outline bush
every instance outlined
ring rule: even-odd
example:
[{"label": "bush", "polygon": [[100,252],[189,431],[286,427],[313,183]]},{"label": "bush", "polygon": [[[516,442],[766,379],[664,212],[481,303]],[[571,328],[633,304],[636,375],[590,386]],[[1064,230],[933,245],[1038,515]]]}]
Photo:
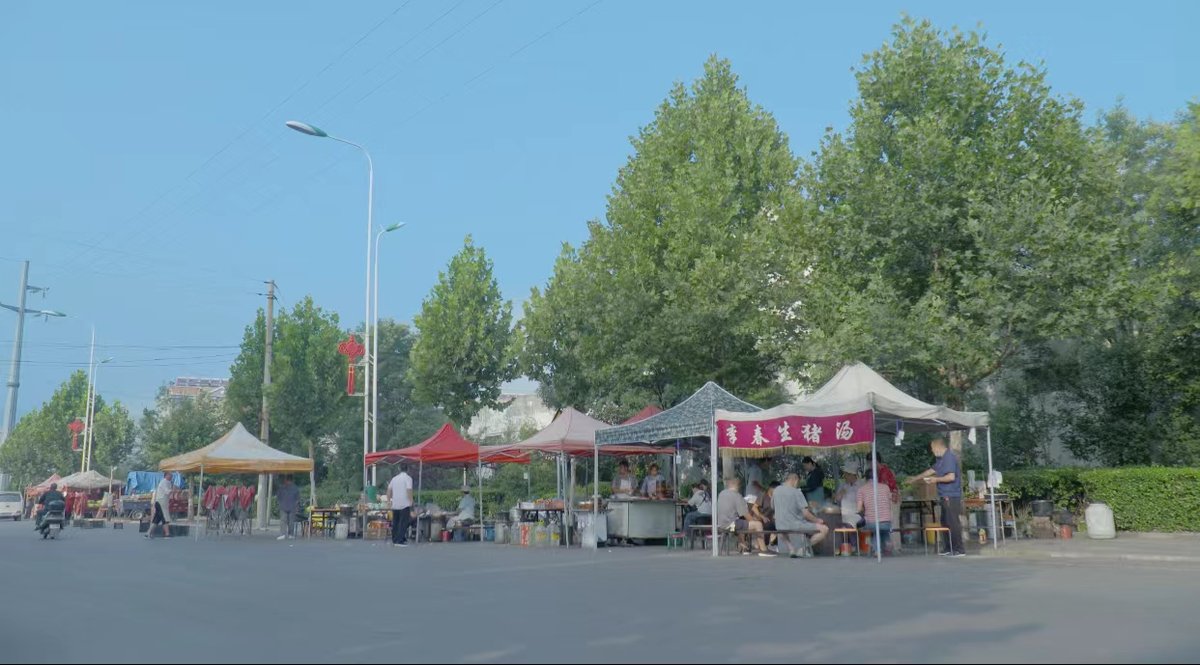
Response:
[{"label": "bush", "polygon": [[1200,529],[1200,468],[1127,467],[1123,468],[1087,470],[1080,474],[1087,501],[1106,503],[1114,512],[1116,527],[1121,530],[1138,531],[1196,531]]},{"label": "bush", "polygon": [[1003,490],[1013,499],[1014,503],[1024,506],[1035,500],[1051,500],[1057,508],[1078,512],[1084,495],[1084,488],[1081,476],[1084,470],[1077,468],[1050,468],[1048,469],[1033,469],[1005,472],[1003,480]]}]

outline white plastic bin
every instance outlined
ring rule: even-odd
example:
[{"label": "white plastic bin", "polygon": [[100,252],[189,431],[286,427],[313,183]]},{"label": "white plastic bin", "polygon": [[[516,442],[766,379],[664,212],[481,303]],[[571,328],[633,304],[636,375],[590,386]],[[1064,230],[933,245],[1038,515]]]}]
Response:
[{"label": "white plastic bin", "polygon": [[1112,509],[1104,503],[1092,503],[1085,509],[1085,519],[1089,538],[1096,539],[1114,539],[1116,535],[1114,516]]}]

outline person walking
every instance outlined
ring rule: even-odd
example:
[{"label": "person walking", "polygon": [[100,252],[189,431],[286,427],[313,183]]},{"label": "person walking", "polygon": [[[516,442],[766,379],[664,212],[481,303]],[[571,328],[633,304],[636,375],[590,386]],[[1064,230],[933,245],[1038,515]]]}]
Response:
[{"label": "person walking", "polygon": [[413,484],[412,479],[407,472],[407,465],[401,463],[399,472],[391,480],[388,486],[388,497],[391,505],[392,521],[391,527],[392,533],[392,542],[394,547],[407,547],[407,533],[412,521],[413,497]]},{"label": "person walking", "polygon": [[283,483],[277,491],[277,500],[280,513],[280,524],[281,534],[276,540],[295,539],[294,528],[299,507],[300,494],[298,487],[293,483],[293,478],[290,474],[284,476]]},{"label": "person walking", "polygon": [[154,491],[152,510],[153,515],[150,527],[145,535],[148,539],[152,537],[156,525],[161,525],[164,538],[170,538],[170,528],[169,524],[170,510],[170,496],[174,489],[169,473],[165,473]]},{"label": "person walking", "polygon": [[945,439],[938,437],[931,441],[930,448],[936,459],[933,467],[913,478],[913,482],[924,482],[928,484],[936,484],[944,525],[949,528],[950,549],[940,554],[957,558],[966,556],[963,540],[960,516],[963,510],[962,493],[962,486],[959,474],[959,463],[956,454],[950,450]]}]

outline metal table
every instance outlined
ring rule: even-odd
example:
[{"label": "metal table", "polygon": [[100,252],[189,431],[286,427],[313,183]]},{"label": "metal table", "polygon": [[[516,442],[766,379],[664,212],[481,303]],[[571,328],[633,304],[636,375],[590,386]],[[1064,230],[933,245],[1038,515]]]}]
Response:
[{"label": "metal table", "polygon": [[608,530],[610,537],[633,539],[666,539],[677,530],[677,502],[672,500],[626,499],[609,499]]}]

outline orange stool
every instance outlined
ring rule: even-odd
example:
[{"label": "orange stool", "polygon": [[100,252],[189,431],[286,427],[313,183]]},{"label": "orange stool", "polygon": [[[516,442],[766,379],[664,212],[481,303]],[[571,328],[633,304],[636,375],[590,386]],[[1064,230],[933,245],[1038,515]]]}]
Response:
[{"label": "orange stool", "polygon": [[928,555],[928,542],[932,533],[935,541],[935,551],[940,553],[940,538],[944,532],[947,539],[948,548],[950,544],[950,529],[947,527],[935,525],[925,527],[924,532],[924,536],[925,554]]},{"label": "orange stool", "polygon": [[[854,548],[854,554],[859,554],[858,541],[858,532],[857,528],[842,527],[834,529],[834,545],[835,555],[839,556],[842,555],[842,549]],[[839,547],[839,537],[841,537],[841,547]],[[851,555],[847,551],[846,556]]]}]

